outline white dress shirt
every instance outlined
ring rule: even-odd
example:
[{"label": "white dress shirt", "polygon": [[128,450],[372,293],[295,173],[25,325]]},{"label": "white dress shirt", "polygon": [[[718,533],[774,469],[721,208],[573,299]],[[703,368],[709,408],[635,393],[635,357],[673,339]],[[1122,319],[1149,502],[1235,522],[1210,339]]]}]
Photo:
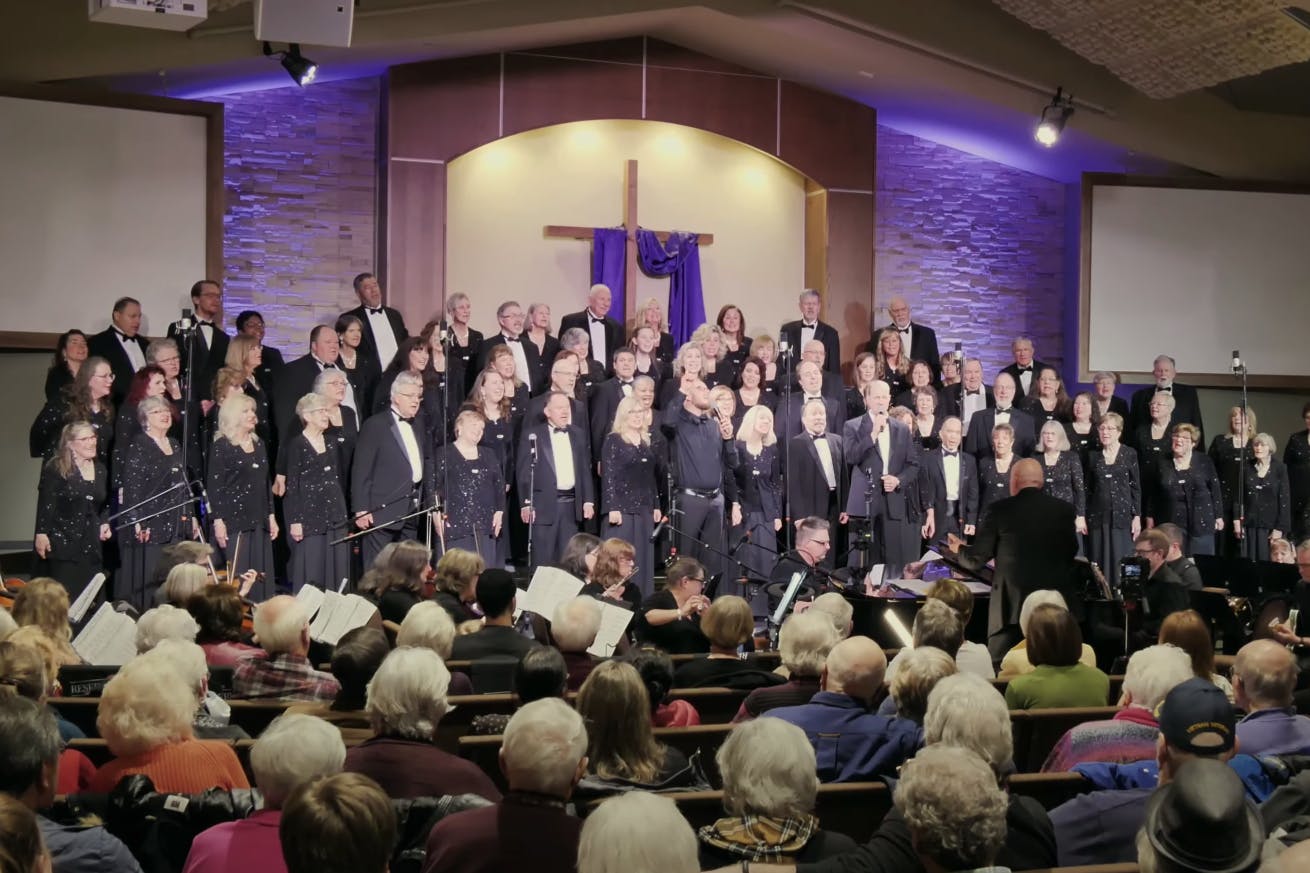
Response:
[{"label": "white dress shirt", "polygon": [[1019,381],[1025,395],[1030,394],[1033,374],[1031,366],[1019,374]]},{"label": "white dress shirt", "polygon": [[146,360],[140,343],[134,339],[128,339],[125,334],[116,331],[117,338],[131,362],[134,372],[139,370],[146,366]]},{"label": "white dress shirt", "polygon": [[979,388],[977,394],[970,394],[966,388],[962,408],[963,427],[967,431],[971,419],[974,414],[986,408],[986,404],[985,389]]},{"label": "white dress shirt", "polygon": [[393,407],[392,411],[404,444],[411,468],[411,484],[417,484],[422,481],[423,470],[422,455],[411,423],[403,419],[399,412]]},{"label": "white dress shirt", "polygon": [[901,339],[903,352],[904,356],[908,357],[912,346],[912,325],[908,325],[904,328],[896,327]]},{"label": "white dress shirt", "polygon": [[802,352],[807,344],[815,339],[815,334],[817,330],[817,321],[813,323],[807,323],[803,319],[800,334],[800,348],[797,352]]},{"label": "white dress shirt", "polygon": [[994,425],[999,424],[1008,424],[1010,423],[1012,407],[1007,407],[1004,409],[997,407],[994,419]]},{"label": "white dress shirt", "polygon": [[[530,374],[523,345],[525,341],[521,335],[516,338],[503,334],[505,342],[512,354],[515,364],[516,377],[521,383],[531,386]],[[513,394],[512,390],[507,393]]]},{"label": "white dress shirt", "polygon": [[590,310],[585,310],[588,322],[590,341],[590,356],[604,367],[607,359],[606,337],[604,319],[597,319]]},{"label": "white dress shirt", "polygon": [[560,432],[551,426],[550,437],[556,472],[556,488],[560,491],[574,490],[576,483],[576,473],[574,468],[572,447],[570,437],[567,431]]},{"label": "white dress shirt", "polygon": [[835,490],[837,483],[831,449],[825,436],[821,436],[812,439],[826,480],[830,490]]},{"label": "white dress shirt", "polygon": [[198,320],[198,325],[206,350],[212,349],[213,345],[214,326],[212,322],[207,320]]},{"label": "white dress shirt", "polygon": [[366,320],[378,352],[380,368],[385,369],[394,358],[398,350],[398,343],[392,326],[385,309],[380,308],[376,311],[366,306],[365,310]]},{"label": "white dress shirt", "polygon": [[954,502],[959,500],[960,484],[960,461],[958,449],[954,454],[948,454],[943,449],[943,468],[946,491],[946,498],[948,502]]}]

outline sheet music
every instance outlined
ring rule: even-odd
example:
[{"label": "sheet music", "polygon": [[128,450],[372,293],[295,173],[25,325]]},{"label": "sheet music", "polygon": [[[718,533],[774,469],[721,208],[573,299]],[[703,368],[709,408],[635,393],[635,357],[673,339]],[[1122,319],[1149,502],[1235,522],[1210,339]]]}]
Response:
[{"label": "sheet music", "polygon": [[107,602],[102,604],[83,629],[72,642],[73,649],[87,662],[96,666],[121,666],[136,657],[136,622],[128,616],[115,611],[112,604]]},{"label": "sheet music", "polygon": [[583,582],[573,575],[554,567],[542,566],[537,568],[526,591],[520,591],[517,596],[518,611],[529,611],[550,620],[558,606],[576,597],[583,586]]},{"label": "sheet music", "polygon": [[320,608],[325,597],[324,590],[308,584],[302,587],[295,595],[296,599],[308,609],[308,615],[311,620],[316,615]]},{"label": "sheet music", "polygon": [[377,611],[376,607],[361,596],[354,594],[348,594],[341,597],[323,631],[320,640],[331,645],[336,645],[342,636],[354,629],[366,625]]},{"label": "sheet music", "polygon": [[[908,579],[899,579],[892,582],[895,588],[910,592],[920,597],[926,597],[929,590],[936,585],[936,580]],[[973,594],[990,594],[991,588],[987,584],[972,580],[956,580],[962,582]]]},{"label": "sheet music", "polygon": [[619,641],[626,631],[634,616],[633,612],[617,605],[598,600],[601,610],[601,622],[594,644],[587,649],[588,653],[601,658],[607,658],[613,655]]},{"label": "sheet music", "polygon": [[933,549],[928,549],[923,555],[920,560],[921,563],[926,563],[934,561],[939,561],[943,560],[943,556]]},{"label": "sheet music", "polygon": [[312,640],[325,641],[324,635],[333,615],[343,600],[343,596],[334,591],[328,590],[323,592],[318,610],[310,626],[310,635]]},{"label": "sheet music", "polygon": [[68,614],[68,620],[71,625],[75,625],[81,622],[90,606],[101,589],[106,579],[106,575],[102,572],[96,574],[77,598],[70,606]]}]

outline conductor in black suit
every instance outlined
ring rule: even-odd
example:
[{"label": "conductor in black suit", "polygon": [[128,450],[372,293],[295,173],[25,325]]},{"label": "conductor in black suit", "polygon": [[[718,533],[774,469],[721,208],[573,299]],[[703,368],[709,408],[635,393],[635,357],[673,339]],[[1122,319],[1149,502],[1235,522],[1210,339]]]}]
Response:
[{"label": "conductor in black suit", "polygon": [[[806,402],[802,412],[804,431],[791,438],[788,450],[786,483],[788,522],[815,516],[827,520],[832,531],[847,521],[845,506],[849,485],[842,435],[828,431],[826,410],[821,401],[811,400]],[[830,556],[824,558],[825,568],[832,569],[832,562]]]},{"label": "conductor in black suit", "polygon": [[423,397],[422,377],[402,371],[392,383],[390,408],[366,419],[360,429],[351,472],[351,500],[356,526],[372,532],[362,537],[363,567],[368,568],[387,543],[418,538],[420,516],[403,519],[432,498],[432,460],[420,427],[413,424]]},{"label": "conductor in black suit", "polygon": [[1063,500],[1043,494],[1044,475],[1040,462],[1032,459],[1016,461],[1011,472],[1011,497],[993,503],[980,526],[973,545],[966,546],[959,538],[952,535],[948,539],[951,548],[956,550],[959,563],[972,570],[979,569],[990,560],[995,560],[989,610],[988,647],[994,661],[998,661],[1023,637],[1018,624],[1023,600],[1036,589],[1060,590],[1074,616],[1081,620],[1083,611],[1081,597],[1074,587],[1074,565],[1078,547],[1073,506]]},{"label": "conductor in black suit", "polygon": [[363,325],[361,348],[384,368],[392,361],[401,342],[409,337],[402,315],[398,310],[383,305],[383,296],[380,284],[373,274],[365,272],[358,275],[353,279],[353,287],[362,305],[343,314],[358,317]]},{"label": "conductor in black suit", "polygon": [[579,328],[587,334],[590,340],[590,357],[603,368],[608,368],[612,356],[625,342],[625,331],[623,325],[608,315],[612,300],[611,290],[605,284],[594,284],[588,293],[588,306],[583,311],[566,315],[560,320],[559,333],[562,339],[565,332],[571,328]]},{"label": "conductor in black suit", "polygon": [[1022,458],[1032,454],[1036,446],[1036,433],[1032,416],[1014,406],[1016,384],[1014,376],[1003,370],[997,377],[993,385],[995,407],[975,413],[971,418],[963,448],[978,460],[991,455],[991,433],[996,424],[1007,423],[1014,429],[1014,453]]},{"label": "conductor in black suit", "polygon": [[1030,338],[1021,336],[1013,340],[1012,347],[1013,362],[1000,371],[1009,374],[1015,379],[1015,391],[1014,404],[1019,405],[1033,391],[1033,381],[1043,368],[1052,366],[1035,359],[1033,342]]},{"label": "conductor in black suit", "polygon": [[[196,282],[189,291],[195,318],[192,329],[186,338],[180,337],[176,322],[169,325],[167,336],[177,342],[180,354],[181,374],[191,380],[192,397],[201,401],[211,401],[214,378],[224,365],[230,337],[223,330],[221,324],[223,298],[220,283],[207,279]],[[202,407],[208,413],[209,403]]]},{"label": "conductor in black suit", "polygon": [[799,295],[799,307],[802,318],[782,324],[780,336],[789,343],[789,348],[798,352],[804,349],[806,344],[814,340],[821,341],[826,350],[824,370],[840,374],[841,362],[839,335],[834,327],[819,320],[821,305],[819,293],[813,289],[806,289]]},{"label": "conductor in black suit", "polygon": [[105,330],[92,336],[88,342],[89,356],[104,358],[111,366],[114,378],[111,396],[116,406],[120,406],[130,387],[133,374],[147,364],[145,353],[147,344],[139,334],[142,315],[140,302],[130,297],[120,297],[114,304],[111,317],[111,326]]},{"label": "conductor in black suit", "polygon": [[544,407],[545,423],[525,426],[519,448],[516,467],[517,491],[521,498],[521,519],[530,526],[533,566],[556,563],[568,542],[578,531],[581,523],[595,516],[595,503],[587,436],[581,428],[572,424],[572,401],[564,392],[551,392]]},{"label": "conductor in black suit", "polygon": [[1168,393],[1173,397],[1174,407],[1170,422],[1170,431],[1176,425],[1182,423],[1192,424],[1201,431],[1199,445],[1206,446],[1198,396],[1194,387],[1176,382],[1176,361],[1168,355],[1160,355],[1154,360],[1153,373],[1155,384],[1138,390],[1132,396],[1130,405],[1131,419],[1134,429],[1150,422],[1149,405],[1151,399],[1158,393]]},{"label": "conductor in black suit", "polygon": [[[910,306],[902,296],[893,296],[887,306],[887,313],[891,320],[890,327],[896,330],[901,335],[902,347],[909,350],[909,359],[925,361],[931,367],[933,384],[939,384],[941,377],[940,355],[935,332],[932,328],[912,322]],[[875,342],[880,330],[875,326],[871,334],[876,339],[870,340],[870,347]],[[871,347],[866,350],[876,353],[876,349]]]},{"label": "conductor in black suit", "polygon": [[[274,424],[283,443],[288,440],[300,423],[295,411],[296,402],[306,394],[313,392],[315,380],[323,370],[339,368],[339,339],[333,325],[321,324],[313,328],[310,335],[310,349],[309,353],[284,365],[278,374],[273,401]],[[358,419],[362,421],[368,410],[361,415],[353,395],[353,390],[347,381],[345,401],[341,404],[354,410]]]}]

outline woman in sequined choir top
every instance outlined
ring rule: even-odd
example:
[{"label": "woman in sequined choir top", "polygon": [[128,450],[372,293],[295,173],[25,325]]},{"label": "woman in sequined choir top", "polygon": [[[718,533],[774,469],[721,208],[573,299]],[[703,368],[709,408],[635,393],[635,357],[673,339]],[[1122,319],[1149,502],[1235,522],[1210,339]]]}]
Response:
[{"label": "woman in sequined choir top", "polygon": [[326,433],[329,420],[329,403],[322,394],[312,393],[304,396],[297,402],[296,413],[303,425],[301,432],[291,439],[282,453],[286,467],[286,487],[283,508],[288,531],[290,558],[288,571],[295,592],[306,584],[334,588],[349,575],[350,557],[348,543],[332,543],[349,532],[348,510],[341,477],[339,452]]},{"label": "woman in sequined choir top", "polygon": [[1107,413],[1102,416],[1097,428],[1102,448],[1089,454],[1087,478],[1087,520],[1089,531],[1089,559],[1100,566],[1109,581],[1118,582],[1120,559],[1134,554],[1134,540],[1141,531],[1142,490],[1138,459],[1134,450],[1120,443],[1125,420],[1117,413]]},{"label": "woman in sequined choir top", "polygon": [[218,422],[219,432],[210,448],[206,480],[210,506],[210,522],[214,543],[220,550],[232,578],[252,569],[264,575],[262,581],[256,582],[249,595],[256,603],[266,600],[274,594],[274,571],[272,541],[280,533],[273,513],[270,467],[264,442],[255,434],[258,422],[254,399],[245,394],[230,398],[221,409]]},{"label": "woman in sequined choir top", "polygon": [[1244,417],[1242,406],[1234,406],[1230,409],[1227,430],[1213,438],[1207,454],[1219,478],[1226,529],[1221,539],[1221,554],[1233,556],[1239,553],[1245,554],[1244,543],[1240,545],[1233,529],[1233,521],[1240,513],[1240,508],[1243,497],[1239,490],[1239,469],[1246,463],[1248,471],[1253,457],[1252,441],[1257,432],[1257,418],[1255,410],[1248,406]]},{"label": "woman in sequined choir top", "polygon": [[481,372],[474,379],[465,408],[471,408],[481,413],[485,421],[482,438],[479,445],[492,451],[498,459],[503,479],[507,482],[512,480],[514,438],[516,423],[511,412],[511,403],[507,393],[507,385],[504,378],[495,370],[489,369]]},{"label": "woman in sequined choir top", "polygon": [[107,509],[108,487],[107,471],[96,459],[96,433],[87,422],[75,422],[64,427],[55,457],[43,467],[39,483],[34,546],[41,563],[37,573],[57,579],[68,590],[70,599],[75,599],[94,575],[103,568],[102,542],[111,536]]},{"label": "woman in sequined choir top", "polygon": [[1013,452],[1014,430],[1009,424],[1001,423],[993,428],[991,438],[993,449],[993,456],[982,458],[979,462],[979,528],[990,505],[1009,496],[1010,471],[1015,459]]},{"label": "woman in sequined choir top", "polygon": [[[348,377],[340,368],[321,370],[313,384],[313,392],[323,399],[327,416],[324,432],[325,445],[336,453],[335,469],[344,495],[349,500],[350,471],[358,435],[358,419],[354,410],[343,404],[348,386]],[[274,487],[274,494],[280,496],[284,493],[287,470],[286,453],[284,445],[278,451],[276,483]],[[285,440],[290,443],[299,429],[299,421],[288,430]]]},{"label": "woman in sequined choir top", "polygon": [[772,411],[763,405],[748,410],[736,434],[738,465],[734,471],[743,515],[742,535],[749,534],[749,539],[737,553],[754,578],[767,580],[777,562],[776,537],[782,526],[782,501],[781,464]]},{"label": "woman in sequined choir top", "polygon": [[493,451],[479,445],[485,426],[485,418],[475,410],[465,410],[457,416],[454,427],[455,439],[438,450],[435,468],[435,487],[443,508],[439,523],[444,550],[460,549],[477,553],[488,567],[503,567],[505,560],[502,534],[506,501],[505,484],[499,459]]},{"label": "woman in sequined choir top", "polygon": [[1234,532],[1240,544],[1242,555],[1251,560],[1270,561],[1270,538],[1282,538],[1289,530],[1291,522],[1290,503],[1290,490],[1286,468],[1276,457],[1276,445],[1273,437],[1266,433],[1259,433],[1252,440],[1252,457],[1241,478],[1244,492],[1243,511],[1246,520],[1237,519]]},{"label": "woman in sequined choir top", "polygon": [[119,522],[122,565],[115,578],[114,595],[143,610],[148,604],[146,589],[164,546],[189,538],[198,532],[191,505],[176,506],[190,495],[180,445],[167,435],[172,422],[172,408],[164,397],[148,397],[138,406],[138,419],[143,428],[124,454],[120,505],[129,510]]},{"label": "woman in sequined choir top", "polygon": [[110,396],[114,378],[112,368],[108,361],[100,357],[90,357],[82,364],[71,385],[67,386],[57,398],[45,404],[30,428],[29,447],[31,457],[48,460],[55,454],[64,425],[76,421],[86,421],[95,429],[97,436],[97,459],[108,468],[114,444],[115,412]]},{"label": "woman in sequined choir top", "polygon": [[1224,530],[1223,502],[1217,473],[1208,457],[1194,448],[1201,432],[1193,424],[1181,423],[1171,429],[1171,456],[1162,460],[1154,472],[1148,499],[1148,526],[1170,522],[1180,525],[1188,539],[1183,545],[1183,553],[1190,555],[1215,555],[1215,533]]},{"label": "woman in sequined choir top", "polygon": [[1041,462],[1044,476],[1043,492],[1068,503],[1075,508],[1077,533],[1087,535],[1084,475],[1081,460],[1071,448],[1063,424],[1054,420],[1049,420],[1042,425],[1039,435],[1039,446],[1036,458]]},{"label": "woman in sequined choir top", "polygon": [[633,545],[636,574],[631,581],[640,592],[642,600],[654,592],[654,550],[650,541],[654,526],[662,516],[659,494],[659,482],[662,471],[660,458],[647,430],[649,412],[636,394],[620,400],[611,432],[606,435],[601,451],[601,512],[603,520],[602,533],[604,537],[620,539]]}]

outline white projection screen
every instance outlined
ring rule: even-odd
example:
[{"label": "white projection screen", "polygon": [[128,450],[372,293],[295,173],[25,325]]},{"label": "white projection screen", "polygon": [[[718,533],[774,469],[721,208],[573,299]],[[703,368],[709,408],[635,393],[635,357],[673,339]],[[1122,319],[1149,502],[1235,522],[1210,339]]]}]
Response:
[{"label": "white projection screen", "polygon": [[3,292],[5,316],[0,345],[9,348],[51,348],[53,335],[75,326],[92,333],[107,327],[112,301],[124,294],[141,300],[144,313],[143,334],[158,336],[189,302],[188,291],[194,280],[221,273],[222,169],[222,106],[161,98],[104,96],[87,103],[59,89],[31,88],[0,91],[0,260],[9,276]]},{"label": "white projection screen", "polygon": [[1181,378],[1193,384],[1232,387],[1231,351],[1240,350],[1253,387],[1310,387],[1310,261],[1310,187],[1153,179],[1087,174],[1083,181],[1081,312],[1081,378],[1100,370],[1117,371],[1128,381],[1149,381],[1154,356],[1167,353],[1177,360]]}]

